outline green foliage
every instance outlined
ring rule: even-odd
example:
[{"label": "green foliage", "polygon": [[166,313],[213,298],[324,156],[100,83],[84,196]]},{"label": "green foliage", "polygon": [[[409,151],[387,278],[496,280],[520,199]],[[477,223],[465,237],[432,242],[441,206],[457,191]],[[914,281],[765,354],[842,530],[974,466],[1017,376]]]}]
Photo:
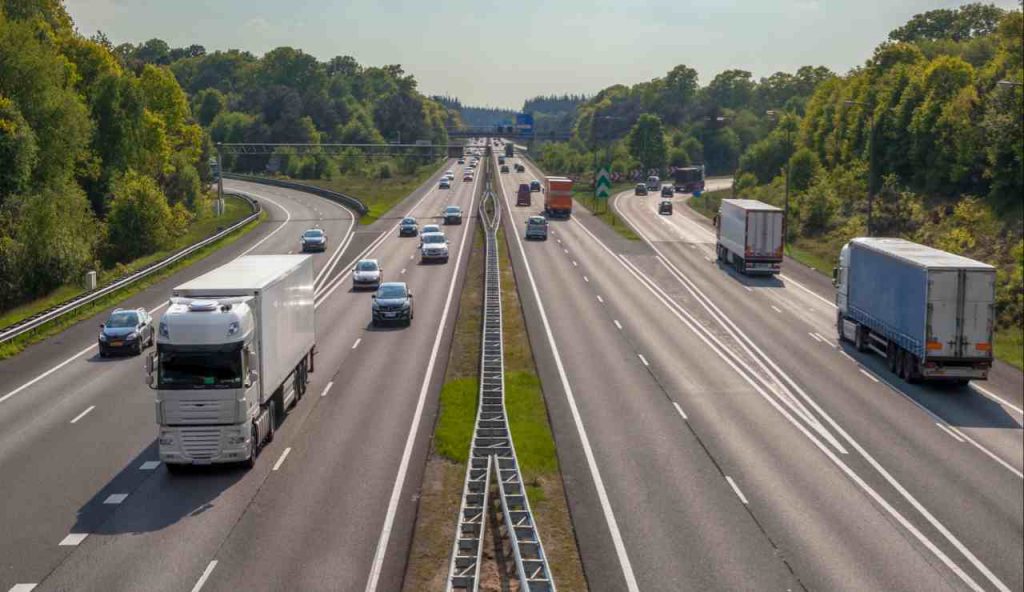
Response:
[{"label": "green foliage", "polygon": [[941,40],[966,41],[972,38],[991,34],[1006,12],[993,5],[985,5],[976,3],[964,5],[954,9],[938,9],[915,15],[909,22],[889,33],[889,38],[894,41],[915,42]]},{"label": "green foliage", "polygon": [[37,161],[38,148],[34,132],[24,118],[14,102],[0,95],[0,163],[4,163],[0,168],[0,207],[5,195],[27,191],[32,171]]},{"label": "green foliage", "polygon": [[193,110],[199,124],[205,127],[209,127],[216,117],[227,110],[227,99],[224,94],[215,88],[206,88],[197,93],[193,100]]},{"label": "green foliage", "polygon": [[802,148],[793,154],[789,161],[790,181],[790,185],[791,191],[804,191],[810,186],[815,176],[819,173],[821,166],[815,154],[807,148]]},{"label": "green foliage", "polygon": [[167,247],[175,237],[183,233],[189,221],[182,209],[172,209],[156,182],[150,177],[129,170],[115,180],[112,186],[113,196],[108,217],[110,244],[107,256],[110,261],[123,262]]},{"label": "green foliage", "polygon": [[637,122],[630,132],[628,139],[629,152],[632,157],[648,168],[661,168],[665,163],[667,155],[663,128],[661,120],[658,116],[645,113],[639,117]]}]

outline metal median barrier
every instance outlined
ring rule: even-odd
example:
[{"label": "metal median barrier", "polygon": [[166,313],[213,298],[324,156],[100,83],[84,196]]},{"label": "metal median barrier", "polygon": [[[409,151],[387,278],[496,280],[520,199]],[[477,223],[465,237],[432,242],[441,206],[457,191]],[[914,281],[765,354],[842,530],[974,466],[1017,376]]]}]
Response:
[{"label": "metal median barrier", "polygon": [[493,506],[491,492],[492,478],[497,490],[503,526],[494,536],[506,538],[512,551],[521,590],[525,592],[552,592],[556,590],[526,494],[508,423],[505,406],[501,296],[497,233],[500,223],[501,211],[491,185],[493,163],[489,159],[485,190],[479,213],[486,235],[485,242],[486,256],[479,401],[455,535],[446,587],[449,592],[465,590],[476,592],[479,588],[481,556],[489,508]]},{"label": "metal median barrier", "polygon": [[369,209],[363,202],[356,198],[348,195],[311,185],[285,180],[253,175],[248,175],[224,172],[223,178],[257,183],[311,193],[339,203],[356,211],[362,216],[367,214]]},{"label": "metal median barrier", "polygon": [[207,238],[182,249],[163,259],[121,277],[103,286],[82,294],[6,327],[0,328],[0,344],[7,342],[36,329],[63,316],[169,266],[202,248],[218,240],[256,219],[261,214],[261,206],[257,201],[245,195],[234,194],[249,201],[253,209],[252,213],[234,224]]}]

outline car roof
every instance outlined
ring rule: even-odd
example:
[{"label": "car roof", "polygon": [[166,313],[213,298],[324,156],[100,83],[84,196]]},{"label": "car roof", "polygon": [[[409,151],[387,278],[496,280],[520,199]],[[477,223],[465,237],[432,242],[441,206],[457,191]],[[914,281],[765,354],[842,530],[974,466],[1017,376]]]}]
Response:
[{"label": "car roof", "polygon": [[457,205],[450,205],[445,207],[446,210],[450,210],[454,209],[457,210],[461,210],[461,207]]},{"label": "car roof", "polygon": [[397,286],[406,289],[407,287],[406,282],[393,281],[391,282],[384,282],[380,284],[380,288],[382,289],[386,287],[393,287]]},{"label": "car roof", "polygon": [[379,263],[377,259],[362,259],[357,262],[357,265],[360,264],[369,262],[372,263],[379,265]]},{"label": "car roof", "polygon": [[406,216],[408,217],[403,218],[402,222],[411,222],[415,223],[416,222],[416,218],[411,216]]},{"label": "car roof", "polygon": [[310,228],[306,230],[305,229],[304,233],[316,232],[323,233],[323,229],[319,228]]}]

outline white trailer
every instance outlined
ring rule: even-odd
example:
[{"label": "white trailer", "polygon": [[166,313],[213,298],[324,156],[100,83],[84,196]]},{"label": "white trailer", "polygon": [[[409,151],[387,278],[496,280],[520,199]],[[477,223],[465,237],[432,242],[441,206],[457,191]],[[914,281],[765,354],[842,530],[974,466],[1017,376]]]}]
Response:
[{"label": "white trailer", "polygon": [[261,447],[271,440],[278,420],[305,392],[308,376],[313,370],[316,338],[312,258],[304,255],[243,256],[174,289],[170,304],[159,324],[156,352],[146,359],[148,382],[157,392],[156,411],[159,434],[159,455],[170,469],[189,464],[240,462],[252,467]]},{"label": "white trailer", "polygon": [[774,274],[780,272],[783,258],[783,237],[784,229],[783,210],[756,200],[738,199],[722,199],[718,215],[714,219],[717,232],[716,252],[719,260],[731,264],[742,273],[765,273]]}]

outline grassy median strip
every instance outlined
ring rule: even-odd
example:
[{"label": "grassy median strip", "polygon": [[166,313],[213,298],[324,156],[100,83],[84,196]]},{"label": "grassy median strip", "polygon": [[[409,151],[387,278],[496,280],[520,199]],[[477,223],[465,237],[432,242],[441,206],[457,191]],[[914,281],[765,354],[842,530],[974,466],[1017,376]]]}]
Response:
[{"label": "grassy median strip", "polygon": [[[417,518],[403,590],[412,592],[444,590],[478,400],[484,273],[483,230],[478,229],[470,259],[439,407],[432,448],[427,464],[421,489]],[[503,340],[505,356],[505,395],[509,422],[528,495],[558,588],[567,591],[587,590],[583,574],[562,482],[542,389],[537,375],[505,241],[499,236],[499,244],[502,279]],[[481,572],[481,590],[503,590],[507,583],[500,574],[510,569],[509,564],[495,566],[494,518],[492,514],[483,548],[484,562]]]},{"label": "grassy median strip", "polygon": [[599,203],[591,188],[574,187],[574,199],[596,217],[607,224],[623,237],[632,241],[637,241],[641,239],[626,222],[620,218],[611,205],[612,197],[632,187],[633,183],[615,183],[612,187],[609,198]]},{"label": "grassy median strip", "polygon": [[[191,265],[216,251],[233,243],[262,223],[267,215],[263,211],[259,217],[234,232],[194,252],[188,256],[163,269],[62,316],[32,331],[28,332],[0,345],[0,360],[13,356],[22,351],[25,347],[59,333],[68,327],[105,309],[116,305],[154,284]],[[251,212],[245,201],[238,198],[230,198],[226,203],[239,202],[244,211],[240,210],[240,214],[230,220],[225,217],[215,218],[217,226],[228,226]],[[170,254],[165,252],[161,257],[147,256],[147,263],[132,262],[127,271],[122,270],[118,275],[134,270]],[[44,310],[75,295],[75,292],[69,292],[61,298],[35,311]],[[217,230],[214,226],[206,235],[212,234]],[[193,238],[192,243],[197,242],[204,237]]]},{"label": "grassy median strip", "polygon": [[359,224],[364,225],[371,224],[386,214],[400,201],[411,194],[438,170],[439,162],[419,167],[411,174],[392,172],[390,177],[382,178],[360,174],[342,174],[330,180],[307,179],[296,179],[297,182],[316,186],[357,198],[369,208],[368,214],[360,217]]}]

